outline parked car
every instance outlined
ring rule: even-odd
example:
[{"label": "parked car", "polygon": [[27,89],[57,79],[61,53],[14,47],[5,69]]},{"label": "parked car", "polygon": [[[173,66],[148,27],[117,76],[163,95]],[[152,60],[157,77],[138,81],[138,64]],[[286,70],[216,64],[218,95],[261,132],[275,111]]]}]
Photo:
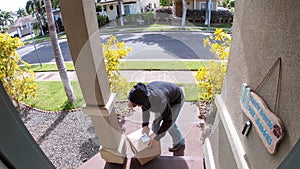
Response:
[{"label": "parked car", "polygon": [[9,34],[12,38],[17,37],[19,37],[19,35],[17,31],[12,31],[14,32],[10,32]]},{"label": "parked car", "polygon": [[229,11],[229,9],[224,7],[217,7],[217,11]]}]

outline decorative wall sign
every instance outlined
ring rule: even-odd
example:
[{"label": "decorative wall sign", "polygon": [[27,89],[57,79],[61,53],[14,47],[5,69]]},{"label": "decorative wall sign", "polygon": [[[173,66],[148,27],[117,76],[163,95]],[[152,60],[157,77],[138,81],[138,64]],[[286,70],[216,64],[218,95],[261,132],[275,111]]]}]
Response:
[{"label": "decorative wall sign", "polygon": [[245,114],[251,121],[258,134],[262,141],[264,145],[267,149],[270,154],[273,154],[277,152],[277,149],[280,143],[284,136],[283,125],[280,119],[272,112],[270,110],[261,97],[260,97],[249,88],[245,82],[242,86],[242,92],[240,97],[240,101],[242,109]]}]

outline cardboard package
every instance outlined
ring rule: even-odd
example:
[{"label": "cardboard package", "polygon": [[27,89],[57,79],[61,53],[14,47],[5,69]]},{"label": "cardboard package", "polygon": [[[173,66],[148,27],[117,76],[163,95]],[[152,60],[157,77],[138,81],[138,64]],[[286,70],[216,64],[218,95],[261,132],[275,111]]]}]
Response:
[{"label": "cardboard package", "polygon": [[126,136],[130,145],[130,147],[133,153],[142,166],[143,165],[149,162],[161,154],[161,151],[160,142],[158,142],[155,144],[153,144],[151,148],[148,147],[149,139],[155,137],[155,134],[151,131],[146,135],[142,133],[142,128],[138,130],[133,132]]}]

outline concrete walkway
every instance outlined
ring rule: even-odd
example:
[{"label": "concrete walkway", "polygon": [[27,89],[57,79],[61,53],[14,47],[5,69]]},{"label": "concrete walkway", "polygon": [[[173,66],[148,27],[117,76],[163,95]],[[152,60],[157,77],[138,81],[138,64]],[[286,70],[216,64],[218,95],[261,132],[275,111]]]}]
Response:
[{"label": "concrete walkway", "polygon": [[[177,83],[196,83],[194,78],[196,73],[196,71],[140,71],[132,70],[134,71],[127,70],[129,71],[120,71],[121,76],[125,78],[130,82],[149,82],[157,80],[167,81]],[[36,80],[39,81],[59,81],[61,80],[58,72],[36,72]],[[77,81],[78,80],[75,71],[68,71],[68,74],[69,80],[73,81]]]}]

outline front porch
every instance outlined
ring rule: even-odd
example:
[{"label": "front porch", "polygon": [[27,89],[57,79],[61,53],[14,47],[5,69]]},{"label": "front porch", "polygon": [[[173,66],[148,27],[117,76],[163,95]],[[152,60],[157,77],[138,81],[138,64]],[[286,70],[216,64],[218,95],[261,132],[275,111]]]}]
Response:
[{"label": "front porch", "polygon": [[[183,169],[187,168],[192,169],[203,169],[203,140],[201,140],[202,136],[202,129],[199,125],[199,121],[198,116],[199,112],[198,110],[198,106],[193,103],[187,102],[184,105],[178,118],[178,124],[186,140],[186,144],[185,149],[182,149],[174,153],[174,155],[168,151],[168,147],[172,146],[172,142],[171,137],[167,134],[161,141],[161,148],[162,152],[161,156],[146,164],[141,166],[138,161],[133,155],[127,141],[127,158],[125,164],[119,164],[109,163],[102,159],[99,153],[94,156],[89,160],[82,164],[78,169],[92,169],[96,168],[115,169],[138,169],[143,168],[148,169],[159,168],[168,169],[166,168],[175,169]],[[132,116],[126,117],[124,122],[120,123],[120,127],[124,134],[128,134],[140,128],[141,126],[141,113],[137,107]]]}]

